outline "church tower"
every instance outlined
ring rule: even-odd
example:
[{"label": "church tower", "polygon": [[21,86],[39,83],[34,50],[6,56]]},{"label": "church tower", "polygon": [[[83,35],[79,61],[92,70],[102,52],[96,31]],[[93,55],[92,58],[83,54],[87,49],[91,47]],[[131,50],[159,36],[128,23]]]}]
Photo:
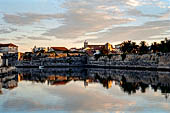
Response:
[{"label": "church tower", "polygon": [[84,48],[87,48],[88,47],[88,43],[86,39],[84,43]]}]

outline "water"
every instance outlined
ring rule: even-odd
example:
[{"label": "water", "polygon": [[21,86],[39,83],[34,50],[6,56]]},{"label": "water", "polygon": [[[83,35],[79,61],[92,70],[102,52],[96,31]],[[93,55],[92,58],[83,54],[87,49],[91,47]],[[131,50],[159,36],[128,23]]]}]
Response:
[{"label": "water", "polygon": [[146,112],[150,113],[151,112],[168,113],[170,110],[170,101],[169,97],[170,89],[170,73],[166,72],[137,71],[114,70],[98,69],[70,69],[46,69],[42,70],[36,69],[18,69],[8,73],[9,74],[1,74],[0,80],[2,89],[1,88],[0,103],[0,113],[56,113],[60,112],[65,113],[88,113],[113,112],[120,113],[124,112],[131,113],[140,112],[138,113]]}]

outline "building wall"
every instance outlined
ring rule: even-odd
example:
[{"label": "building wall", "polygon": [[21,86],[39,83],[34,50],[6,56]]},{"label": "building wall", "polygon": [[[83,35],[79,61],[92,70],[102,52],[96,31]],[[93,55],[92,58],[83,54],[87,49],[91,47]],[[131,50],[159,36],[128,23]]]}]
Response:
[{"label": "building wall", "polygon": [[8,53],[17,53],[18,51],[18,47],[8,47]]},{"label": "building wall", "polygon": [[0,47],[0,53],[17,53],[18,51],[18,47]]},{"label": "building wall", "polygon": [[57,51],[52,48],[51,49],[50,47],[49,52],[55,52],[56,54],[60,53],[58,54],[65,52],[63,51]]},{"label": "building wall", "polygon": [[112,51],[114,50],[111,44],[108,43],[105,45],[107,50]]},{"label": "building wall", "polygon": [[3,54],[1,52],[0,55],[0,68],[3,64],[3,60],[2,59]]}]

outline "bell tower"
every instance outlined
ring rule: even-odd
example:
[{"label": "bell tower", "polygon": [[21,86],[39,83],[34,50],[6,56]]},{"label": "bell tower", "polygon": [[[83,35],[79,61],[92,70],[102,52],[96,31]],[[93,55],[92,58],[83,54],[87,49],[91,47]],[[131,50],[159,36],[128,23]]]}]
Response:
[{"label": "bell tower", "polygon": [[88,46],[88,41],[86,39],[84,43],[84,48],[87,48]]}]

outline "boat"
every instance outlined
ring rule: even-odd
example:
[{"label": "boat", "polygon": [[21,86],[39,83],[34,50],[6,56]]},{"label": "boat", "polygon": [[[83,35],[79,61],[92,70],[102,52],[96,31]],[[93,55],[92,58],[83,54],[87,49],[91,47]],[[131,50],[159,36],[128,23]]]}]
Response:
[{"label": "boat", "polygon": [[44,66],[39,66],[39,69],[44,69]]}]

